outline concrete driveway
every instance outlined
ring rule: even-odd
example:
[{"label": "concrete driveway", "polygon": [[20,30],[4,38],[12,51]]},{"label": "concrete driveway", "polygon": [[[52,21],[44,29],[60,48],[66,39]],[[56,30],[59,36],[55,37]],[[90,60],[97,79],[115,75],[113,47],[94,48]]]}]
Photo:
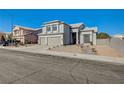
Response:
[{"label": "concrete driveway", "polygon": [[67,84],[84,84],[95,83],[99,84],[104,83],[124,83],[124,65],[120,64],[115,64],[103,62],[91,61],[78,59],[59,57],[51,56],[39,54],[22,52],[19,52],[11,50],[0,49],[0,83],[9,84],[17,83],[18,84],[42,84]]}]

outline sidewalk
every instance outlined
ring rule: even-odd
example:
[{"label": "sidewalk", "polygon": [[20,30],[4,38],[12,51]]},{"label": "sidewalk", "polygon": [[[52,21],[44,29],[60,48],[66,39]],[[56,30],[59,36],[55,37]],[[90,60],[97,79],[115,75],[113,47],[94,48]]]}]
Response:
[{"label": "sidewalk", "polygon": [[26,52],[31,53],[42,54],[56,56],[63,57],[72,58],[81,59],[90,60],[102,62],[106,62],[118,64],[124,64],[124,58],[109,57],[105,56],[91,55],[83,54],[73,53],[61,52],[51,51],[43,49],[38,45],[37,45],[30,47],[18,48],[14,48],[4,47],[0,46],[1,49],[5,49],[17,51]]}]

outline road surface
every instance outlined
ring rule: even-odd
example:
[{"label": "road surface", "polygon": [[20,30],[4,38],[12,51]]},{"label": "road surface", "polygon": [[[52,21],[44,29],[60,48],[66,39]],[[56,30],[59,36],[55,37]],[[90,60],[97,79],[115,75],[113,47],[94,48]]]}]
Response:
[{"label": "road surface", "polygon": [[46,55],[36,54],[32,53],[20,52],[10,50],[0,49],[0,83],[9,84],[67,84],[90,84],[94,83],[99,84],[104,83],[108,84],[115,83],[124,83],[124,65],[119,64],[115,64],[103,62],[97,62],[93,61],[91,62],[87,60],[75,59],[66,58],[62,57],[58,57]]}]

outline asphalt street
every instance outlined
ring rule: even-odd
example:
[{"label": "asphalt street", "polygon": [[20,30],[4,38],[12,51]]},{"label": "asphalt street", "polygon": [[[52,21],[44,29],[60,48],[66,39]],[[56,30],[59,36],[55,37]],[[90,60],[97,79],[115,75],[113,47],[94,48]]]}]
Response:
[{"label": "asphalt street", "polygon": [[60,57],[47,55],[31,53],[21,52],[14,51],[12,50],[0,49],[0,83],[7,84],[103,84],[101,83],[109,84],[118,83],[116,84],[124,83],[124,65],[120,64],[115,64],[104,62],[99,62],[95,61],[89,62],[91,61],[85,60],[77,59]]}]

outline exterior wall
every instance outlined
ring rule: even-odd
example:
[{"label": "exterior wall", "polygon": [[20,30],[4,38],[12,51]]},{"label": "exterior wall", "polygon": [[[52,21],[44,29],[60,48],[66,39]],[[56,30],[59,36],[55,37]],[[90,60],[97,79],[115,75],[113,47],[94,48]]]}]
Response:
[{"label": "exterior wall", "polygon": [[83,35],[85,34],[89,34],[90,36],[90,42],[93,42],[93,32],[91,31],[83,32],[83,30],[80,34],[80,44],[83,44],[84,43],[84,39]]},{"label": "exterior wall", "polygon": [[[60,23],[53,23],[49,24],[45,24],[45,26],[43,28],[42,33],[45,34],[58,33],[64,33],[64,24]],[[52,26],[55,25],[57,26],[57,30],[55,31],[53,31]],[[51,30],[52,31],[46,31],[46,27],[49,26],[50,26]]]},{"label": "exterior wall", "polygon": [[85,34],[89,34],[90,36],[90,43],[91,41],[93,45],[96,45],[96,36],[97,28],[96,27],[94,28],[89,28],[82,30],[80,30],[80,44],[83,44],[84,42],[84,36]]},{"label": "exterior wall", "polygon": [[29,30],[23,29],[19,27],[15,27],[13,30],[13,38],[15,38],[15,39],[20,41],[20,42],[24,44],[26,42],[24,41],[35,43],[37,42],[38,37],[34,30]]},{"label": "exterior wall", "polygon": [[37,43],[38,36],[37,38],[37,36],[33,34],[29,34],[29,35],[24,36],[24,44],[27,40],[28,43]]},{"label": "exterior wall", "polygon": [[[20,41],[20,42],[24,43],[25,42],[24,37],[24,30],[20,29],[19,27],[15,27],[13,31],[13,38]],[[16,32],[15,33],[15,31],[16,31]]]},{"label": "exterior wall", "polygon": [[42,30],[42,34],[46,34],[47,32],[46,31],[46,27],[43,27]]},{"label": "exterior wall", "polygon": [[123,54],[124,54],[124,39],[114,38],[110,38],[112,39],[97,39],[97,45],[104,45],[109,46],[119,51]]},{"label": "exterior wall", "polygon": [[[38,36],[40,37],[37,38],[39,38],[38,42],[40,45],[40,38],[43,37],[47,38],[48,37],[55,37],[60,35],[61,37],[61,42],[60,40],[61,44],[61,45],[68,44],[70,44],[71,40],[70,36],[71,38],[70,26],[66,25],[63,23],[58,22],[56,23],[51,23],[45,24],[44,28],[43,26],[42,34]],[[57,26],[57,30],[55,31],[53,31],[52,26],[55,25]],[[46,31],[46,27],[49,26],[51,29],[51,31]],[[62,34],[62,35],[61,36],[61,34]],[[46,39],[46,41],[47,41],[47,40]]]},{"label": "exterior wall", "polygon": [[23,36],[21,36],[21,40],[20,40],[24,45],[25,41],[25,37]]},{"label": "exterior wall", "polygon": [[71,44],[71,34],[70,27],[68,25],[64,25],[64,44],[66,45]]},{"label": "exterior wall", "polygon": [[59,25],[60,33],[64,33],[64,24],[61,24]]},{"label": "exterior wall", "polygon": [[38,43],[40,46],[41,42],[41,37],[42,36],[38,35]]},{"label": "exterior wall", "polygon": [[97,36],[96,38],[96,33],[93,33],[93,45],[96,45],[96,40]]},{"label": "exterior wall", "polygon": [[110,44],[110,39],[97,39],[96,45],[97,44],[98,45],[102,45],[109,46]]},{"label": "exterior wall", "polygon": [[119,51],[124,54],[124,39],[115,38],[111,38],[110,42],[110,46],[113,48],[117,49]]}]

